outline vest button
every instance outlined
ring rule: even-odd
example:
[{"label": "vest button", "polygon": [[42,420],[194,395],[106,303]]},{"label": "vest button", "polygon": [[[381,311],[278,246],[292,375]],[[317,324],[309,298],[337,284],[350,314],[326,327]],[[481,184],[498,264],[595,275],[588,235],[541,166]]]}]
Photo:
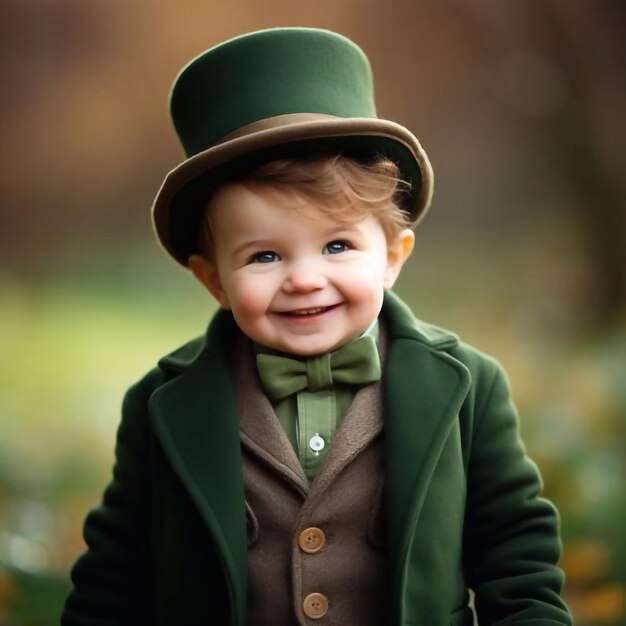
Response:
[{"label": "vest button", "polygon": [[315,527],[309,527],[301,532],[298,538],[298,544],[301,550],[306,553],[311,554],[319,552],[324,546],[326,539],[324,532],[320,529]]},{"label": "vest button", "polygon": [[327,613],[329,606],[328,598],[323,594],[315,592],[307,595],[304,599],[302,604],[305,615],[311,619],[320,619]]}]

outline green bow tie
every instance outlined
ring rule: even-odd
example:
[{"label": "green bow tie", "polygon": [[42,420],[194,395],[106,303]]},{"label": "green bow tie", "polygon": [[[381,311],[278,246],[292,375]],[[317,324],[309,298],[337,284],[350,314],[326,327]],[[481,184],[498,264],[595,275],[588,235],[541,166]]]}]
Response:
[{"label": "green bow tie", "polygon": [[303,360],[281,356],[265,354],[258,354],[256,358],[261,381],[270,399],[276,401],[304,389],[315,391],[327,388],[336,383],[365,384],[379,380],[381,376],[381,368],[375,339],[370,335],[364,335],[346,344],[335,352]]}]

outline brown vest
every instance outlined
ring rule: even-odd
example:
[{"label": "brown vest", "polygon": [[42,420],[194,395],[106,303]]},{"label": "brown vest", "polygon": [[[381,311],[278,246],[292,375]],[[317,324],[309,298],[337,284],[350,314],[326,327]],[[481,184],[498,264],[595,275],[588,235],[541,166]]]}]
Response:
[{"label": "brown vest", "polygon": [[243,340],[236,349],[234,370],[237,395],[248,523],[248,625],[253,626],[301,625],[332,626],[382,626],[385,621],[385,553],[382,502],[383,476],[383,440],[382,382],[369,385],[358,391],[332,442],[315,480],[309,482],[283,429],[259,383],[250,342]]}]

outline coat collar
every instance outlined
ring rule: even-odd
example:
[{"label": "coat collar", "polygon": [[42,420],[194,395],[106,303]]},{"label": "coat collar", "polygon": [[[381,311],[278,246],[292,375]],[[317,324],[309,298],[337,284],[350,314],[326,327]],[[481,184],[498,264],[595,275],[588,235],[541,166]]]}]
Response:
[{"label": "coat collar", "polygon": [[416,540],[416,530],[427,490],[447,439],[452,429],[470,385],[470,374],[465,366],[447,352],[458,344],[458,337],[447,331],[416,320],[407,306],[390,292],[385,298],[383,313],[389,327],[391,339],[385,374],[386,462],[386,515],[391,564],[390,588],[396,596],[393,604],[401,613],[404,588],[408,581],[407,568],[412,543]]},{"label": "coat collar", "polygon": [[[238,330],[230,312],[219,311],[214,317],[205,337],[194,340],[160,360],[159,365],[172,379],[153,394],[150,405],[157,435],[173,466],[198,507],[222,552],[232,595],[242,602],[245,597],[246,563],[246,536],[243,483],[234,387],[230,371],[230,357]],[[427,489],[447,438],[451,431],[470,384],[469,370],[448,352],[459,343],[457,335],[417,320],[406,305],[393,293],[386,293],[381,314],[389,331],[388,359],[384,377],[386,468],[386,508],[388,541],[391,553],[391,589],[401,595],[406,581],[406,565]],[[394,603],[398,607],[400,595]],[[243,603],[236,610],[243,611]]]}]

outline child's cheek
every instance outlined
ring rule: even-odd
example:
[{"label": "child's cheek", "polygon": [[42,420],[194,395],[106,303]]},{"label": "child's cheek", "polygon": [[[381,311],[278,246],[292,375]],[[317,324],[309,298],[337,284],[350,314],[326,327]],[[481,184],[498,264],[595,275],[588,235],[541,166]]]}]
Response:
[{"label": "child's cheek", "polygon": [[267,290],[257,281],[243,281],[235,286],[235,295],[233,304],[243,315],[253,316],[263,314],[267,309],[269,305],[269,299],[267,295]]},{"label": "child's cheek", "polygon": [[372,267],[370,272],[356,272],[344,283],[343,294],[347,302],[354,311],[367,316],[376,316],[382,305],[382,301],[384,292],[383,285],[378,272],[374,275]]},{"label": "child's cheek", "polygon": [[368,259],[367,261],[358,264],[352,267],[350,272],[345,274],[345,283],[356,292],[373,292],[383,288],[382,287],[384,276],[384,267],[379,263],[374,260]]}]

